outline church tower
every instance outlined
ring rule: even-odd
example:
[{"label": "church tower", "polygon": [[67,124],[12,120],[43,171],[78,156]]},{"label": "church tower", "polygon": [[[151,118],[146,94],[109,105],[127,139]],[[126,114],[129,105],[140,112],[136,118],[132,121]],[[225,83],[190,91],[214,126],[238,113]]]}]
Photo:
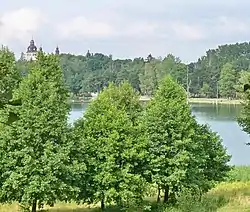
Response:
[{"label": "church tower", "polygon": [[59,47],[57,45],[55,52],[56,55],[59,55],[60,54]]},{"label": "church tower", "polygon": [[29,61],[32,60],[36,60],[37,53],[37,51],[38,53],[37,48],[33,39],[30,41],[30,44],[27,49],[27,51],[25,55],[25,60]]}]

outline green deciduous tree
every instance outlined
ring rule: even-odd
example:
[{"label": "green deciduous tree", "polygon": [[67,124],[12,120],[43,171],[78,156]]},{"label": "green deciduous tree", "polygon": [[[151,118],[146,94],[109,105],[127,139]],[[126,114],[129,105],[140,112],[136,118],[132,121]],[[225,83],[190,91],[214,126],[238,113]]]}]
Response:
[{"label": "green deciduous tree", "polygon": [[[236,87],[237,91],[238,91],[240,96],[242,99],[242,108],[240,116],[238,118],[238,123],[247,134],[250,134],[250,93],[249,89],[244,92],[243,90],[244,84],[249,84],[250,82],[250,76],[249,72],[243,71],[245,72],[241,72],[240,78]],[[248,144],[250,144],[249,141]]]},{"label": "green deciduous tree", "polygon": [[123,83],[118,87],[112,84],[98,95],[96,100],[90,103],[84,115],[84,118],[78,122],[76,126],[78,134],[82,144],[86,150],[86,160],[88,176],[87,180],[92,187],[88,187],[88,194],[93,197],[92,200],[101,201],[103,210],[105,205],[114,201],[119,204],[125,205],[134,200],[141,200],[144,194],[145,182],[143,176],[143,171],[142,164],[146,161],[145,143],[141,132],[139,117],[142,110],[139,100],[139,96],[136,94],[128,83]]},{"label": "green deciduous tree", "polygon": [[0,200],[5,202],[9,201],[17,201],[22,204],[27,205],[32,207],[32,212],[36,211],[38,205],[45,203],[49,204],[53,203],[57,200],[67,200],[78,189],[74,185],[74,178],[72,174],[76,168],[82,175],[82,166],[75,165],[73,160],[70,156],[73,146],[72,142],[68,139],[68,130],[67,121],[70,108],[68,104],[68,92],[64,85],[62,72],[58,62],[58,58],[53,55],[45,55],[40,52],[36,62],[26,78],[21,82],[20,86],[15,93],[14,98],[21,99],[22,105],[19,109],[19,120],[13,123],[13,128],[6,126],[1,133],[0,140],[0,153],[1,157],[0,168]]},{"label": "green deciduous tree", "polygon": [[[16,106],[21,105],[21,104],[20,100],[13,101],[13,90],[18,87],[18,85],[21,79],[21,76],[17,69],[15,61],[15,58],[13,53],[9,51],[9,49],[3,46],[0,50],[0,110],[2,110],[2,114],[1,121],[6,124],[10,124],[18,118],[18,115],[14,112],[13,107],[9,107],[8,106]],[[8,111],[6,109],[8,107]]]},{"label": "green deciduous tree", "polygon": [[212,95],[212,90],[210,86],[208,85],[210,84],[204,83],[201,89],[200,90],[200,95],[204,97],[211,97]]},{"label": "green deciduous tree", "polygon": [[181,186],[186,177],[187,168],[190,162],[191,153],[188,150],[193,141],[192,139],[195,134],[195,125],[196,123],[193,117],[191,117],[191,111],[187,103],[185,90],[181,87],[168,76],[162,82],[154,98],[149,104],[146,111],[145,118],[146,132],[149,144],[150,161],[151,165],[152,181],[157,184],[160,189],[164,189],[165,193],[164,201],[167,202],[169,198],[170,191],[174,191]]},{"label": "green deciduous tree", "polygon": [[210,189],[216,185],[216,183],[224,181],[232,167],[229,164],[231,157],[227,152],[225,148],[222,143],[222,140],[218,134],[214,132],[206,125],[197,124],[195,128],[195,135],[193,139],[193,143],[189,151],[193,151],[192,152],[193,157],[191,159],[188,172],[187,173],[187,180],[183,185],[187,188],[196,189],[195,192],[199,191],[201,195],[206,192]]},{"label": "green deciduous tree", "polygon": [[236,93],[235,91],[236,77],[236,73],[233,67],[230,63],[226,63],[222,68],[221,70],[219,84],[219,92],[222,97],[229,98],[234,98]]},{"label": "green deciduous tree", "polygon": [[221,181],[229,169],[228,162],[230,158],[226,153],[219,137],[211,131],[205,126],[199,125],[191,114],[191,110],[187,102],[186,94],[184,89],[168,76],[162,82],[153,99],[149,104],[146,110],[145,117],[145,127],[146,137],[148,141],[149,148],[150,168],[152,178],[152,182],[157,184],[159,189],[164,189],[164,201],[167,202],[176,198],[176,194],[184,188],[198,188],[202,192],[206,191],[214,185],[214,182]]},{"label": "green deciduous tree", "polygon": [[242,70],[241,72],[240,70],[239,77],[235,86],[236,94],[238,98],[243,99],[246,94],[244,91],[244,86],[245,84],[249,84],[250,82],[250,72],[248,71],[246,71]]}]

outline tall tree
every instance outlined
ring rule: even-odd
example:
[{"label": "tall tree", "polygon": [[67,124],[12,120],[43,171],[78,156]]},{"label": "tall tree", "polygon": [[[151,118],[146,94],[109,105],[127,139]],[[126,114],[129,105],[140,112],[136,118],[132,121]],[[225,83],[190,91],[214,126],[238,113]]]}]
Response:
[{"label": "tall tree", "polygon": [[[64,200],[68,198],[70,194],[77,190],[73,183],[72,170],[70,154],[70,150],[73,144],[67,138],[68,128],[67,121],[70,108],[68,104],[68,92],[64,85],[62,71],[57,57],[53,55],[45,55],[39,51],[38,58],[29,74],[21,83],[19,88],[15,91],[14,98],[21,99],[22,105],[19,109],[19,120],[13,123],[13,128],[7,126],[3,129],[5,133],[1,133],[0,152],[1,157],[0,168],[0,199],[2,202],[11,201],[17,201],[20,203],[31,207],[33,212],[37,211],[37,206],[45,203],[50,204],[58,200]],[[78,167],[80,173],[82,173],[80,168]]]},{"label": "tall tree", "polygon": [[90,185],[91,181],[91,188],[88,186],[88,192],[92,199],[97,201],[101,201],[101,206],[104,210],[105,205],[114,201],[119,204],[125,205],[134,200],[141,200],[144,194],[145,182],[143,176],[142,164],[145,160],[145,143],[140,130],[139,117],[142,109],[139,101],[139,97],[133,90],[129,84],[124,83],[117,87],[112,84],[98,95],[97,99],[90,103],[86,111],[83,119],[78,122],[77,127],[77,132],[82,142],[82,145],[88,150],[86,158],[87,168],[89,176],[87,178]]},{"label": "tall tree", "polygon": [[[157,183],[159,190],[164,189],[164,201],[176,200],[176,193],[183,188],[199,188],[200,192],[205,192],[214,185],[214,182],[222,181],[230,169],[228,162],[230,158],[227,154],[225,148],[223,147],[221,139],[206,126],[199,125],[191,113],[191,109],[187,102],[185,90],[167,75],[161,83],[159,88],[156,93],[155,97],[151,101],[146,109],[145,118],[145,130],[149,148],[150,168],[152,178],[152,182]],[[211,146],[212,150],[208,150],[208,146]]]},{"label": "tall tree", "polygon": [[146,133],[148,138],[152,177],[153,182],[157,184],[160,189],[164,189],[165,194],[164,199],[165,202],[169,201],[170,192],[175,190],[180,187],[186,176],[187,167],[190,161],[191,154],[187,151],[193,142],[192,139],[195,133],[195,120],[191,115],[191,111],[187,103],[185,90],[181,87],[168,76],[162,82],[153,100],[149,104],[146,111],[145,118]]},{"label": "tall tree", "polygon": [[235,91],[236,77],[236,73],[233,67],[230,63],[226,63],[222,68],[220,76],[219,85],[219,92],[222,97],[230,98],[234,98],[236,93]]}]

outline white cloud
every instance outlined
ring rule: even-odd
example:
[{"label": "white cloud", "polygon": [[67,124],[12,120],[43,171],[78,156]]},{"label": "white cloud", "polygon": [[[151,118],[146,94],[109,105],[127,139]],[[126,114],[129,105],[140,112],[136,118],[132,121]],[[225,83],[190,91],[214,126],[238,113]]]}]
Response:
[{"label": "white cloud", "polygon": [[203,29],[199,26],[186,24],[181,22],[177,22],[175,21],[169,24],[171,29],[170,30],[172,29],[176,37],[177,38],[181,40],[191,41],[195,41],[204,39],[205,37],[205,35]]},{"label": "white cloud", "polygon": [[72,39],[80,37],[104,37],[112,35],[115,32],[112,26],[104,22],[94,21],[87,19],[83,16],[79,16],[79,17],[74,18],[71,20],[64,23],[59,24],[57,28],[58,33],[62,39]]},{"label": "white cloud", "polygon": [[159,35],[158,32],[159,28],[159,24],[156,22],[146,22],[140,21],[142,22],[138,22],[132,23],[126,27],[121,28],[120,31],[119,35],[125,36],[140,37],[147,37],[153,35],[157,37]]},{"label": "white cloud", "polygon": [[220,16],[217,21],[217,25],[220,29],[221,31],[225,31],[227,33],[236,33],[245,32],[249,32],[249,25],[248,20],[243,21],[241,20],[237,20],[236,18],[232,18],[224,16]]},{"label": "white cloud", "polygon": [[2,17],[0,17],[0,42],[3,43],[7,43],[13,40],[17,40],[23,42],[27,42],[27,38],[29,37],[30,38],[32,34],[39,30],[42,24],[46,22],[46,19],[44,15],[39,10],[30,8],[23,8],[9,12],[4,13]]}]

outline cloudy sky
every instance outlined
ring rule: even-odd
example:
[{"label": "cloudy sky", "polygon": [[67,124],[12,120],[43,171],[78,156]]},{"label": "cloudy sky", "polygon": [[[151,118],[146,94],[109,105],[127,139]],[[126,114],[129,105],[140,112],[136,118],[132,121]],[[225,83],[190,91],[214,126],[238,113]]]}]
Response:
[{"label": "cloudy sky", "polygon": [[17,55],[26,50],[28,43],[33,36],[38,47],[42,46],[44,50],[50,52],[54,51],[56,45],[59,45],[62,52],[68,52],[76,54],[85,54],[89,48],[91,52],[101,52],[107,54],[111,54],[116,58],[129,58],[142,56],[145,57],[150,53],[154,56],[164,56],[169,53],[179,56],[184,62],[193,61],[204,54],[210,48],[214,48],[221,44],[248,41],[250,38],[250,0],[244,0],[127,0],[44,0],[40,1],[34,0],[2,0],[0,8],[0,44],[8,45]]}]

